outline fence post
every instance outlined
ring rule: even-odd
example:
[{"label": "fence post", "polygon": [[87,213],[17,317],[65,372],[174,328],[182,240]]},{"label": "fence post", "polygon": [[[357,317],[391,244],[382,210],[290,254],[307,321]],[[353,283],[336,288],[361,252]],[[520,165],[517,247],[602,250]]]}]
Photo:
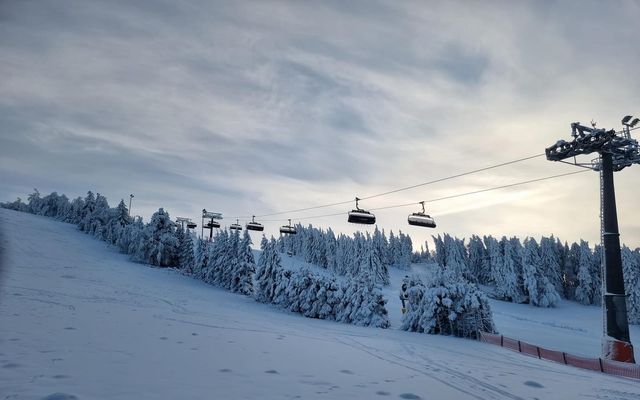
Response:
[{"label": "fence post", "polygon": [[564,364],[567,365],[566,354],[565,352],[562,352],[563,360],[564,360]]},{"label": "fence post", "polygon": [[518,350],[520,354],[522,352],[521,347],[521,343],[518,339]]},{"label": "fence post", "polygon": [[603,367],[603,365],[602,358],[598,358],[600,367],[600,371],[603,372],[604,372]]},{"label": "fence post", "polygon": [[505,336],[501,335],[501,339],[500,346],[503,347],[504,337]]},{"label": "fence post", "polygon": [[540,348],[541,347],[536,346],[537,354],[539,359],[541,359]]}]

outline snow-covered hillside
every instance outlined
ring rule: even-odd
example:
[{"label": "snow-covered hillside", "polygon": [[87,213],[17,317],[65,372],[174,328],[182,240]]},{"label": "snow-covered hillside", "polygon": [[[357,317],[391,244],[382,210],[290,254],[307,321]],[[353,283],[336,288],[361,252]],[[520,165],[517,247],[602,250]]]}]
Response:
[{"label": "snow-covered hillside", "polygon": [[[0,297],[0,399],[41,399],[56,393],[68,394],[49,398],[110,399],[293,399],[391,398],[414,399],[519,399],[640,398],[640,385],[634,381],[581,370],[531,358],[479,342],[399,331],[359,327],[293,315],[167,270],[134,263],[101,242],[79,232],[75,226],[24,213],[0,209],[3,251],[6,255]],[[541,345],[545,338],[568,332],[579,344],[598,340],[599,309],[562,303],[559,309],[552,310],[502,303],[493,303],[498,329],[511,336],[535,335]],[[389,310],[397,327],[396,287],[391,287]],[[597,354],[597,346],[594,351],[567,350],[577,353]],[[394,286],[403,275],[395,272]]]}]

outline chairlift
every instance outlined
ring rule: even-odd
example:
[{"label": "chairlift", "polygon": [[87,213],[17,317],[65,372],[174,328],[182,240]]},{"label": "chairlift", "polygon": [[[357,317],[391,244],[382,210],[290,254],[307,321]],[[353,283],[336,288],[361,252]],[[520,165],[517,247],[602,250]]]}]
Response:
[{"label": "chairlift", "polygon": [[288,225],[281,226],[280,231],[281,234],[286,234],[293,235],[297,234],[296,228],[291,224],[291,219],[288,219]]},{"label": "chairlift", "polygon": [[359,208],[358,203],[360,199],[356,197],[355,200],[356,204],[356,208],[348,213],[348,223],[365,224],[375,224],[376,220],[375,215],[365,210]]},{"label": "chairlift", "polygon": [[185,224],[188,229],[192,229],[197,227],[197,224],[194,222],[189,218],[181,217],[177,217],[175,222],[175,226],[180,227],[184,230]]},{"label": "chairlift", "polygon": [[425,213],[424,201],[419,202],[422,206],[422,212],[413,213],[408,216],[408,221],[409,225],[431,228],[435,228],[436,224],[433,218]]},{"label": "chairlift", "polygon": [[252,216],[252,221],[247,223],[246,226],[247,230],[259,231],[263,231],[264,230],[264,226],[261,224],[257,222],[255,222],[255,216]]},{"label": "chairlift", "polygon": [[229,228],[231,230],[236,230],[240,231],[242,230],[242,226],[239,224],[239,220],[236,220],[236,223],[230,225]]},{"label": "chairlift", "polygon": [[205,228],[210,229],[217,228],[215,229],[220,228],[220,223],[216,221],[212,220],[208,222],[207,222],[205,226]]}]

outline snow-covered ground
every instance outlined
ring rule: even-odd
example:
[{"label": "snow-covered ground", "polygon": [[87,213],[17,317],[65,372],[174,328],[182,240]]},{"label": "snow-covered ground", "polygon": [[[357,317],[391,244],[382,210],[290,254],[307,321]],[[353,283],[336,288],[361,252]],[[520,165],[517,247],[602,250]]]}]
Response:
[{"label": "snow-covered ground", "polygon": [[[353,326],[312,319],[280,311],[240,295],[232,294],[166,269],[156,269],[132,262],[105,244],[77,231],[75,227],[42,217],[0,209],[0,228],[3,232],[2,247],[6,255],[0,297],[0,399],[41,399],[56,393],[69,394],[49,398],[110,399],[319,399],[390,398],[413,399],[576,399],[580,398],[639,399],[640,383],[534,359],[487,344],[460,339]],[[537,344],[548,336],[565,335],[556,342],[567,346],[573,340],[588,344],[598,341],[599,309],[563,303],[554,315],[532,307],[493,302],[497,323],[505,335],[537,335]],[[396,289],[392,287],[389,305],[393,323],[397,326]],[[597,354],[597,350],[580,353]]]}]

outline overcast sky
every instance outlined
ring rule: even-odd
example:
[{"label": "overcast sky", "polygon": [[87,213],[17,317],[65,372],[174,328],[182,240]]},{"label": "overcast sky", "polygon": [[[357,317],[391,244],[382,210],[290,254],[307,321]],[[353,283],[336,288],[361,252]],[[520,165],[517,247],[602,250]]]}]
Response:
[{"label": "overcast sky", "polygon": [[[569,139],[570,123],[596,121],[599,127],[620,129],[620,118],[628,113],[640,115],[640,1],[361,2],[119,1],[3,1],[0,9],[0,202],[25,196],[35,187],[45,194],[55,190],[74,198],[91,190],[106,195],[112,205],[134,192],[133,213],[147,217],[163,205],[173,215],[198,219],[202,208],[224,213],[227,224],[232,216],[258,215],[362,197],[540,153],[560,138]],[[420,206],[376,212],[379,228],[409,233],[418,245],[433,233],[535,236],[554,234],[564,240],[599,240],[599,182],[597,173],[589,172],[571,177],[427,204],[439,227],[432,231],[406,226],[406,216]],[[409,203],[572,171],[577,168],[538,158],[522,163],[362,202],[364,209]],[[615,174],[622,241],[634,247],[640,246],[639,190],[640,165]],[[267,218],[288,218],[345,233],[368,228],[346,224],[346,215],[308,220],[303,217],[345,211],[353,207],[348,205]],[[265,222],[268,234],[275,234],[282,221]]]}]

